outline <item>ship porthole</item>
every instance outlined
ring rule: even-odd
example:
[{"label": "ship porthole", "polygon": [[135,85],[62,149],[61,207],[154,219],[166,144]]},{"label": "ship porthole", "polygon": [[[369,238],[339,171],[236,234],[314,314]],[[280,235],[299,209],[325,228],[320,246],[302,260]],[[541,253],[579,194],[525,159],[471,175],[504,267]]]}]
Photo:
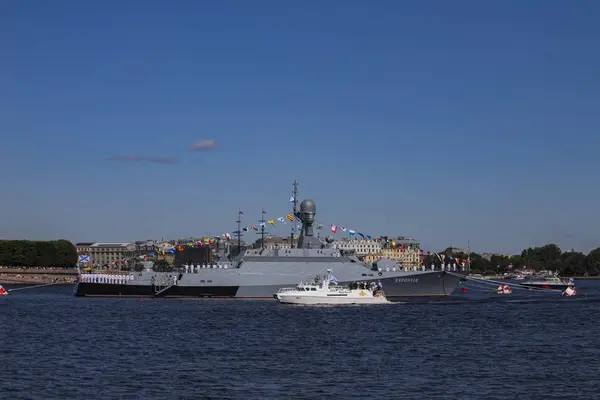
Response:
[{"label": "ship porthole", "polygon": [[381,276],[382,276],[382,272],[379,272],[378,275]]}]

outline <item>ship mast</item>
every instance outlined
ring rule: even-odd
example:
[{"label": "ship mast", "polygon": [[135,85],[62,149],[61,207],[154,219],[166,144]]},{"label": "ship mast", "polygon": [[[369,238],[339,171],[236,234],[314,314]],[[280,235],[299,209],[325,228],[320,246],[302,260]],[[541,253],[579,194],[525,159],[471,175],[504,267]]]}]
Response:
[{"label": "ship mast", "polygon": [[[298,184],[296,180],[294,180],[293,185],[292,198],[293,208],[293,212],[292,214],[294,218],[297,212],[297,190]],[[292,222],[291,233],[290,244],[291,248],[294,248],[294,239],[295,225],[295,221],[293,218]]]},{"label": "ship mast", "polygon": [[470,271],[470,261],[471,263],[470,254],[470,241],[468,241],[467,245],[467,271]]},{"label": "ship mast", "polygon": [[241,251],[241,237],[242,233],[241,228],[241,219],[242,211],[240,210],[238,210],[238,218],[236,222],[237,222],[237,237],[238,235],[237,246],[238,249],[237,254],[239,255]]},{"label": "ship mast", "polygon": [[265,250],[264,249],[264,236],[266,232],[265,231],[265,223],[264,216],[266,213],[263,208],[261,211],[261,220],[259,221],[261,224],[261,233],[260,231],[261,237],[261,249]]}]

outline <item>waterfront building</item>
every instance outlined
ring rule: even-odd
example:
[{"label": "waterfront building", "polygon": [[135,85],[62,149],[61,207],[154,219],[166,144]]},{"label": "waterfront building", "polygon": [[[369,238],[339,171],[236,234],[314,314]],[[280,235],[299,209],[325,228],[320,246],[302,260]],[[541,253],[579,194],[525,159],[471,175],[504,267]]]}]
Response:
[{"label": "waterfront building", "polygon": [[80,242],[75,244],[78,255],[88,255],[90,259],[90,266],[106,267],[118,269],[123,265],[125,260],[132,257],[136,251],[136,244],[131,242],[121,243]]},{"label": "waterfront building", "polygon": [[[485,259],[486,260],[491,261],[492,257],[496,256],[497,257],[502,257],[509,258],[513,256],[512,254],[498,253],[494,253],[486,252],[484,253],[480,253],[481,258]],[[462,252],[465,254],[467,254],[466,250]]]},{"label": "waterfront building", "polygon": [[347,238],[334,242],[334,247],[346,251],[352,251],[365,262],[372,263],[382,258],[385,258],[395,262],[401,268],[405,267],[410,268],[421,265],[421,254],[420,243],[414,239],[406,237],[399,237],[395,238],[385,237],[380,237],[376,239],[363,239]]},{"label": "waterfront building", "polygon": [[334,241],[333,246],[334,248],[346,251],[353,251],[358,256],[366,256],[374,254],[379,254],[381,251],[381,241],[373,239],[365,239],[346,238]]}]

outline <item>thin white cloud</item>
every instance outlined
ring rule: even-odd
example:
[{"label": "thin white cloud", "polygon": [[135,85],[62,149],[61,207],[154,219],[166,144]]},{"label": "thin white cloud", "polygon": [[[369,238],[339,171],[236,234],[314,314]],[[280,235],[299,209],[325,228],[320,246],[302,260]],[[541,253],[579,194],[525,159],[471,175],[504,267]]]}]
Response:
[{"label": "thin white cloud", "polygon": [[190,149],[193,151],[201,151],[205,150],[216,149],[218,146],[216,140],[200,140],[191,144],[190,145]]}]

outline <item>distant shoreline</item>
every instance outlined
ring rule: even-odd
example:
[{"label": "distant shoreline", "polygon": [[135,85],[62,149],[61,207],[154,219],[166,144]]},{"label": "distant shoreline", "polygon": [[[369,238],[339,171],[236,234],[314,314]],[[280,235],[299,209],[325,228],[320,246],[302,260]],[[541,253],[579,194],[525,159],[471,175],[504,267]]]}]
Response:
[{"label": "distant shoreline", "polygon": [[73,284],[76,279],[78,274],[78,270],[74,268],[26,268],[4,267],[0,267],[0,284],[33,285],[47,284],[68,285]]},{"label": "distant shoreline", "polygon": [[46,275],[28,274],[30,275],[14,274],[10,274],[0,273],[0,284],[13,285],[11,284],[20,285],[30,285],[49,284],[53,283],[59,285],[71,285],[75,282],[75,277],[69,276]]},{"label": "distant shoreline", "polygon": [[[480,279],[487,280],[514,280],[510,278],[508,278],[504,277],[506,276],[491,275],[474,277],[473,275],[470,275],[470,278]],[[563,278],[571,278],[574,280],[600,280],[600,276],[560,276]]]}]

